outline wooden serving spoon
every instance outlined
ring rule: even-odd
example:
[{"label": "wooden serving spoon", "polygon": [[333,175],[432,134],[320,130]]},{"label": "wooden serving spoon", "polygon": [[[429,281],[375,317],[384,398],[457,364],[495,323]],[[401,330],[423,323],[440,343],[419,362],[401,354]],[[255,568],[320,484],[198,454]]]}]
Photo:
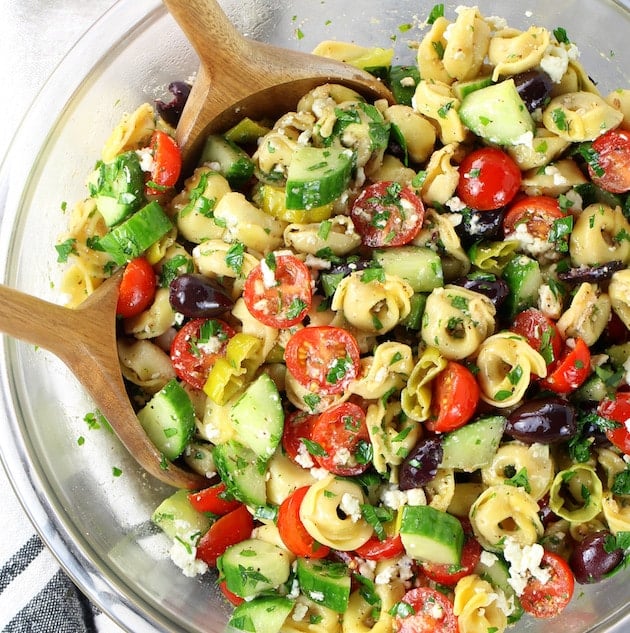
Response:
[{"label": "wooden serving spoon", "polygon": [[367,98],[374,99],[384,98],[393,103],[391,92],[372,75],[347,64],[320,56],[289,50],[246,38],[233,25],[215,0],[162,0],[191,43],[200,60],[200,66],[177,129],[176,138],[183,152],[185,165],[199,154],[201,145],[209,133],[226,130],[245,116],[256,118],[274,117],[294,109],[299,99],[312,89],[326,83],[340,83],[355,90]]},{"label": "wooden serving spoon", "polygon": [[126,448],[145,470],[163,482],[179,488],[200,489],[209,486],[209,480],[167,461],[147,436],[131,406],[122,378],[116,342],[116,309],[121,271],[105,282],[76,309],[65,308],[4,286],[0,284],[0,331],[18,339],[32,343],[53,353],[69,367],[94,401]]}]

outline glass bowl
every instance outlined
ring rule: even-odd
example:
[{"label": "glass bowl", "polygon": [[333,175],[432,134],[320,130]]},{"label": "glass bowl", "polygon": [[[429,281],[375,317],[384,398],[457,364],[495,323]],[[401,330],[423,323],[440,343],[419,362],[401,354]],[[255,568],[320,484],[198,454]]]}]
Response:
[{"label": "glass bowl", "polygon": [[[90,429],[83,416],[94,408],[63,363],[43,351],[13,340],[1,339],[0,351],[3,409],[0,419],[0,450],[9,478],[36,528],[71,577],[97,605],[128,631],[182,631],[216,633],[224,630],[228,609],[217,593],[212,577],[187,579],[167,558],[168,540],[151,528],[150,513],[170,491],[143,473],[106,429]],[[108,135],[122,114],[144,101],[168,97],[166,86],[173,80],[190,78],[196,68],[195,56],[159,0],[120,0],[80,41],[52,75],[23,122],[0,173],[0,202],[5,208],[0,241],[0,282],[55,302],[62,301],[55,288],[62,273],[53,246],[67,221],[61,203],[71,204],[85,194],[84,181]],[[350,39],[364,45],[395,45],[398,64],[413,60],[412,41],[421,39],[420,26],[432,7],[413,0],[397,0],[393,8],[379,0],[361,0],[361,12],[344,0],[284,0],[224,0],[223,6],[240,29],[251,36],[307,51],[324,39]],[[630,31],[630,3],[605,0],[532,0],[527,3],[476,1],[483,15],[501,14],[512,26],[525,27],[530,23],[563,28],[581,50],[581,61],[605,93],[617,87],[629,87],[630,53],[626,38]],[[628,572],[596,586],[579,587],[570,607],[552,624],[567,633],[627,630],[630,624]],[[525,619],[514,628],[515,633],[544,631],[550,623]],[[446,3],[447,15],[452,16],[456,3]]]}]

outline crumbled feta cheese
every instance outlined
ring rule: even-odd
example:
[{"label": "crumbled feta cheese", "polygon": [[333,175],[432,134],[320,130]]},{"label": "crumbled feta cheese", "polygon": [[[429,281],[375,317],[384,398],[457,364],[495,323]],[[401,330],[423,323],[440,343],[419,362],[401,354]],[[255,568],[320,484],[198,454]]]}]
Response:
[{"label": "crumbled feta cheese", "polygon": [[311,468],[309,472],[316,480],[321,480],[328,476],[329,472],[329,471],[324,468]]},{"label": "crumbled feta cheese", "polygon": [[213,336],[208,339],[208,341],[202,342],[197,342],[197,348],[202,351],[210,355],[219,352],[223,345],[223,341],[217,336]]},{"label": "crumbled feta cheese", "polygon": [[569,189],[564,195],[567,200],[569,209],[571,212],[575,212],[579,211],[583,209],[583,200],[580,194],[574,189]]},{"label": "crumbled feta cheese", "polygon": [[[307,267],[313,270],[323,270],[330,269],[332,264],[330,260],[323,259],[310,254],[307,254],[304,262]],[[316,241],[316,237],[315,239],[312,241]]]},{"label": "crumbled feta cheese", "polygon": [[262,258],[260,262],[263,284],[265,288],[270,288],[276,286],[278,282],[275,276],[275,272],[269,267],[265,258]]},{"label": "crumbled feta cheese", "polygon": [[510,566],[510,575],[508,582],[519,596],[522,594],[530,576],[544,584],[550,580],[550,573],[548,569],[544,569],[540,567],[544,551],[543,547],[537,543],[530,545],[521,546],[515,539],[508,537],[505,541],[503,553],[506,560]]},{"label": "crumbled feta cheese", "polygon": [[542,239],[529,233],[527,223],[519,223],[514,227],[514,231],[510,234],[508,239],[518,241],[521,250],[534,257],[544,261],[546,257],[554,258],[555,254],[554,242]]},{"label": "crumbled feta cheese", "polygon": [[204,561],[196,559],[196,545],[200,536],[199,532],[190,532],[179,536],[173,541],[170,553],[170,557],[174,564],[181,569],[184,575],[188,577],[193,577],[205,573],[208,569],[208,565]]},{"label": "crumbled feta cheese", "polygon": [[421,506],[427,505],[426,492],[421,488],[417,488],[413,489],[406,490],[407,498],[407,505],[412,506]]},{"label": "crumbled feta cheese", "polygon": [[358,567],[358,571],[360,575],[371,580],[374,580],[375,576],[376,561],[372,560],[362,560]]},{"label": "crumbled feta cheese", "polygon": [[533,149],[533,142],[534,136],[532,131],[528,131],[513,139],[513,145],[523,145]]},{"label": "crumbled feta cheese", "polygon": [[155,163],[152,149],[148,147],[135,151],[138,157],[140,162],[140,167],[144,173],[145,172],[151,173],[155,168]]},{"label": "crumbled feta cheese", "polygon": [[316,591],[313,591],[309,592],[308,597],[315,602],[323,602],[323,601],[325,597],[323,593],[324,592]]},{"label": "crumbled feta cheese", "polygon": [[311,456],[303,442],[299,442],[298,451],[295,457],[295,461],[301,466],[306,469],[314,468],[314,462]]},{"label": "crumbled feta cheese", "polygon": [[538,291],[538,306],[542,313],[549,318],[556,320],[559,319],[563,311],[563,305],[559,297],[548,284],[542,284]]},{"label": "crumbled feta cheese", "polygon": [[544,171],[545,175],[551,175],[553,178],[553,184],[556,186],[568,185],[568,181],[562,174],[558,168],[554,165],[547,165]]},{"label": "crumbled feta cheese", "polygon": [[454,196],[447,200],[445,204],[452,212],[456,213],[464,210],[467,206],[458,196]]},{"label": "crumbled feta cheese", "polygon": [[308,606],[303,603],[297,603],[294,608],[292,615],[292,619],[297,622],[302,621],[308,612]]},{"label": "crumbled feta cheese", "polygon": [[403,87],[415,87],[416,83],[413,77],[409,76],[406,76],[401,79],[399,83]]},{"label": "crumbled feta cheese", "polygon": [[486,565],[484,566],[490,567],[494,565],[498,561],[498,557],[494,554],[485,550],[483,550],[481,554],[480,559],[481,564]]},{"label": "crumbled feta cheese", "polygon": [[570,60],[576,60],[579,56],[579,51],[575,45],[571,44],[567,47],[560,44],[550,44],[547,48],[541,60],[540,65],[541,69],[546,72],[554,83],[559,83],[566,72]]},{"label": "crumbled feta cheese", "polygon": [[356,496],[349,493],[344,493],[339,504],[339,509],[351,518],[352,522],[355,523],[361,519],[362,513],[361,515],[360,500]]}]

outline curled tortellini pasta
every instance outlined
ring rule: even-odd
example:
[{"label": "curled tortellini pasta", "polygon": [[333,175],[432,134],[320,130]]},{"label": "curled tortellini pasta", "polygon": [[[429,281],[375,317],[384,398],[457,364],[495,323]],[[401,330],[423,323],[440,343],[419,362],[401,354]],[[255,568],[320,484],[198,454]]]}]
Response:
[{"label": "curled tortellini pasta", "polygon": [[446,512],[453,500],[456,486],[454,473],[453,469],[448,468],[439,468],[434,478],[423,487],[426,495],[428,505],[440,511]]},{"label": "curled tortellini pasta", "polygon": [[413,108],[422,115],[432,120],[439,129],[439,137],[443,144],[460,143],[466,139],[467,130],[461,121],[458,112],[460,102],[453,93],[450,86],[444,82],[420,80],[416,88],[412,102]]},{"label": "curled tortellini pasta", "polygon": [[298,409],[312,413],[320,413],[333,406],[342,403],[350,397],[351,391],[345,390],[338,394],[321,394],[310,390],[299,382],[291,373],[287,371],[285,377],[285,387],[287,399]]},{"label": "curled tortellini pasta", "polygon": [[613,208],[603,203],[594,203],[585,208],[576,219],[570,239],[569,250],[572,262],[576,266],[590,266],[615,261],[621,261],[626,263],[630,262],[630,226],[620,207]]},{"label": "curled tortellini pasta", "polygon": [[602,510],[602,503],[603,489],[601,481],[592,466],[585,464],[575,464],[569,468],[557,473],[550,489],[549,506],[554,513],[572,523],[589,521],[598,515]]},{"label": "curled tortellini pasta", "polygon": [[557,197],[561,194],[565,193],[574,187],[586,183],[587,181],[577,164],[572,159],[563,159],[554,163],[545,165],[544,167],[531,169],[524,174],[521,186],[525,193],[532,196],[545,195],[553,197]]},{"label": "curled tortellini pasta", "polygon": [[605,474],[605,479],[604,484],[607,489],[611,489],[617,474],[626,470],[627,465],[623,458],[616,452],[608,448],[600,447],[597,451],[597,463],[603,470]]},{"label": "curled tortellini pasta", "polygon": [[124,329],[126,334],[134,336],[139,339],[156,338],[167,332],[174,324],[176,315],[175,311],[171,305],[169,299],[169,288],[158,288],[153,303],[144,311],[140,314],[134,317],[125,320],[124,325]]},{"label": "curled tortellini pasta", "polygon": [[417,163],[424,163],[431,155],[433,151],[436,139],[435,127],[426,118],[409,106],[400,104],[389,106],[384,114],[385,120],[397,126],[405,141],[406,148],[411,161]]},{"label": "curled tortellini pasta", "polygon": [[524,337],[510,332],[504,331],[493,335],[484,340],[479,347],[476,359],[478,370],[477,377],[481,393],[481,399],[498,408],[505,408],[513,406],[522,400],[533,376],[544,377],[548,374],[545,360],[540,354],[532,348]]},{"label": "curled tortellini pasta", "polygon": [[299,146],[297,140],[291,138],[277,130],[272,130],[263,137],[260,142],[257,150],[253,157],[261,171],[268,174],[273,174],[274,179],[282,180],[287,174],[288,167],[292,159],[293,155]]},{"label": "curled tortellini pasta", "polygon": [[276,451],[267,463],[266,486],[266,490],[267,502],[279,505],[298,488],[304,486],[311,485],[316,482],[310,470],[303,468],[295,463],[282,451]]},{"label": "curled tortellini pasta", "polygon": [[431,80],[449,83],[454,80],[449,74],[444,65],[442,53],[447,45],[447,41],[444,34],[451,23],[445,18],[440,15],[434,22],[429,32],[424,36],[419,45],[417,53],[417,63],[421,77],[426,80]]},{"label": "curled tortellini pasta", "polygon": [[606,102],[611,106],[622,113],[623,118],[619,127],[625,130],[630,130],[630,89],[620,89],[622,88],[615,90],[605,97]]},{"label": "curled tortellini pasta", "polygon": [[447,359],[442,355],[437,347],[430,346],[425,349],[420,356],[410,375],[406,385],[401,392],[401,403],[404,413],[410,418],[417,421],[424,421],[429,418],[431,409],[432,382],[437,375],[447,367]]},{"label": "curled tortellini pasta", "polygon": [[300,594],[296,600],[293,610],[285,620],[282,626],[282,633],[341,633],[341,627],[340,614],[335,611],[317,603]]},{"label": "curled tortellini pasta", "polygon": [[155,115],[152,105],[148,103],[144,103],[131,113],[125,113],[106,141],[102,149],[101,155],[103,162],[110,162],[118,155],[126,151],[139,149],[147,144],[156,126],[155,121]]},{"label": "curled tortellini pasta", "polygon": [[125,379],[139,386],[148,393],[156,393],[176,376],[169,355],[151,341],[122,338],[119,338],[117,342],[118,355],[122,373]]},{"label": "curled tortellini pasta", "polygon": [[543,532],[543,526],[538,515],[539,507],[535,499],[522,488],[503,484],[498,484],[487,488],[477,499],[473,504],[470,511],[469,518],[475,534],[483,547],[491,551],[501,551],[504,543],[508,536],[520,546],[531,545],[537,542]]},{"label": "curled tortellini pasta", "polygon": [[391,330],[410,313],[410,298],[413,294],[413,290],[409,284],[399,277],[383,274],[382,280],[367,275],[365,271],[355,271],[343,279],[336,288],[331,304],[331,309],[335,311],[342,311],[346,320],[355,327],[366,332],[382,334]]},{"label": "curled tortellini pasta", "polygon": [[608,325],[611,313],[611,302],[608,294],[600,292],[596,284],[582,283],[575,294],[568,309],[563,313],[556,324],[563,338],[582,338],[589,347],[597,341]]},{"label": "curled tortellini pasta", "polygon": [[622,320],[626,327],[630,329],[630,269],[614,272],[608,290],[612,308],[617,315]]},{"label": "curled tortellini pasta", "polygon": [[480,633],[486,631],[493,631],[497,633],[503,633],[507,626],[509,608],[505,596],[497,593],[490,583],[475,574],[471,574],[459,580],[455,588],[453,611],[457,618],[460,633]]},{"label": "curled tortellini pasta", "polygon": [[473,354],[484,340],[494,331],[496,310],[492,302],[485,295],[454,285],[447,285],[431,292],[427,299],[421,327],[421,336],[426,345],[436,347],[445,358],[453,360],[461,360]]},{"label": "curled tortellini pasta", "polygon": [[511,76],[535,67],[540,63],[546,51],[550,41],[549,32],[543,27],[531,26],[527,31],[505,30],[493,36],[490,41],[488,49],[488,57],[494,68],[492,76],[493,81],[497,81],[502,76]]},{"label": "curled tortellini pasta", "polygon": [[328,476],[311,485],[304,498],[300,507],[300,518],[305,528],[314,539],[320,543],[341,551],[348,551],[355,550],[366,542],[373,535],[373,529],[360,514],[349,513],[348,506],[354,507],[365,503],[364,495],[359,485],[349,480],[336,479],[334,475],[330,474]]},{"label": "curled tortellini pasta", "polygon": [[264,360],[269,354],[276,344],[279,336],[278,329],[264,324],[250,314],[243,298],[239,296],[232,309],[231,314],[241,322],[241,332],[255,336],[262,341],[262,349],[261,353]]},{"label": "curled tortellini pasta", "polygon": [[381,398],[392,390],[399,390],[405,385],[413,367],[413,357],[411,348],[405,344],[392,341],[387,341],[377,345],[372,355],[361,359],[361,371],[359,377],[348,386],[349,391],[366,399]]},{"label": "curled tortellini pasta", "polygon": [[354,223],[350,217],[345,215],[337,215],[327,220],[306,224],[293,223],[288,225],[284,231],[284,241],[285,245],[292,248],[299,253],[315,255],[323,249],[329,249],[335,256],[345,256],[358,248],[361,244],[361,238],[355,229]]},{"label": "curled tortellini pasta", "polygon": [[567,140],[555,135],[544,127],[537,127],[532,138],[531,143],[520,143],[515,145],[511,145],[505,148],[507,152],[514,160],[522,171],[541,168],[559,157],[570,144]]},{"label": "curled tortellini pasta", "polygon": [[630,531],[630,499],[627,497],[616,496],[611,491],[607,491],[603,494],[602,503],[602,510],[610,531],[614,534]]},{"label": "curled tortellini pasta", "polygon": [[551,485],[555,474],[553,461],[550,455],[549,446],[536,443],[528,445],[515,440],[504,444],[499,447],[491,463],[481,469],[482,482],[487,486],[502,484],[515,477],[522,476],[520,481],[515,481],[515,485],[522,485],[534,500],[538,501],[547,493]]},{"label": "curled tortellini pasta", "polygon": [[380,600],[377,616],[375,614],[374,605],[367,601],[360,590],[354,591],[350,596],[348,607],[342,618],[342,633],[391,633],[394,619],[390,611],[402,598],[405,592],[405,588],[403,582],[394,582],[392,583],[375,585],[375,592]]},{"label": "curled tortellini pasta", "polygon": [[460,81],[475,79],[479,75],[488,51],[491,34],[490,27],[480,14],[477,7],[462,7],[457,10],[458,16],[456,20],[448,29],[448,38],[442,61],[445,69],[450,76]]},{"label": "curled tortellini pasta", "polygon": [[575,142],[592,141],[609,129],[617,127],[623,119],[623,114],[611,106],[599,95],[585,91],[577,91],[563,94],[552,99],[543,112],[543,123],[551,132],[568,141]]},{"label": "curled tortellini pasta", "polygon": [[416,171],[410,167],[405,166],[401,159],[390,154],[385,154],[382,163],[373,170],[370,178],[376,182],[381,181],[391,181],[396,182],[404,186],[412,186],[417,176]]}]

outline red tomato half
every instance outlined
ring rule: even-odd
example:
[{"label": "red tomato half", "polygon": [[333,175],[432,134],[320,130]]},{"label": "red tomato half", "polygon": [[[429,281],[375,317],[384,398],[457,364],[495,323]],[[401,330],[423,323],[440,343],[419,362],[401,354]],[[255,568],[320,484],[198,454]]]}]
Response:
[{"label": "red tomato half", "polygon": [[337,475],[346,476],[358,475],[367,469],[371,461],[371,447],[366,422],[366,417],[362,408],[351,402],[344,402],[325,411],[314,421],[310,439],[322,449],[322,454],[318,453],[313,456],[314,460],[322,467]]},{"label": "red tomato half", "polygon": [[291,460],[297,463],[296,459],[300,451],[300,446],[303,445],[302,438],[310,438],[313,422],[317,419],[317,415],[306,413],[308,412],[298,410],[290,414],[286,417],[283,429],[282,441],[282,445],[285,451]]},{"label": "red tomato half", "polygon": [[529,308],[518,314],[514,320],[510,329],[514,332],[526,338],[530,346],[541,354],[547,363],[549,365],[560,357],[563,343],[561,335],[555,323],[539,310],[535,308]]},{"label": "red tomato half", "polygon": [[591,179],[602,188],[613,193],[623,193],[630,190],[630,132],[624,130],[614,129],[603,134],[593,141],[592,146],[597,158],[598,169],[593,168],[589,163],[588,169]]},{"label": "red tomato half", "polygon": [[150,306],[155,296],[156,288],[156,276],[152,267],[144,257],[139,257],[129,262],[126,266],[120,283],[116,314],[121,317],[126,318],[137,316]]},{"label": "red tomato half", "polygon": [[216,561],[225,551],[228,547],[249,538],[254,527],[254,519],[244,504],[240,507],[219,518],[201,538],[197,547],[197,558],[212,566],[216,566]]},{"label": "red tomato half", "polygon": [[618,392],[614,399],[608,398],[604,398],[598,406],[597,413],[603,417],[618,423],[620,426],[606,431],[606,435],[610,442],[626,454],[630,454],[630,432],[629,428],[630,420],[630,392]]},{"label": "red tomato half", "polygon": [[422,569],[425,575],[432,581],[448,586],[455,586],[460,579],[473,573],[475,568],[479,562],[481,556],[482,550],[481,546],[473,534],[467,534],[463,545],[460,565],[450,565],[427,562],[422,562]]},{"label": "red tomato half", "polygon": [[357,231],[361,236],[364,245],[374,248],[379,247],[398,246],[408,243],[416,237],[422,225],[424,217],[424,207],[421,199],[408,187],[403,187],[399,183],[391,181],[381,181],[370,185],[364,189],[354,202],[351,212],[351,216]]},{"label": "red tomato half", "polygon": [[550,366],[548,376],[543,379],[541,384],[546,388],[551,390],[559,394],[567,394],[576,389],[583,384],[591,371],[590,362],[590,350],[582,338],[576,338],[574,348],[567,347],[561,357],[555,363]]},{"label": "red tomato half", "polygon": [[232,592],[227,588],[227,584],[225,580],[221,580],[218,584],[221,592],[224,596],[232,605],[237,606],[245,601],[245,599],[238,596]]},{"label": "red tomato half", "polygon": [[301,504],[310,486],[304,486],[296,490],[281,503],[278,512],[277,526],[281,538],[286,547],[297,556],[312,558],[322,558],[328,555],[330,548],[317,542],[308,532],[301,521],[299,514]]},{"label": "red tomato half", "polygon": [[556,220],[564,217],[557,200],[548,196],[526,196],[515,202],[509,209],[503,221],[503,226],[505,239],[509,239],[516,231],[518,225],[526,224],[528,234],[543,241],[548,241],[550,233]]},{"label": "red tomato half", "polygon": [[341,328],[330,326],[314,326],[300,329],[289,339],[285,348],[285,359],[288,370],[299,383],[316,393],[335,394],[342,392],[350,382],[358,376],[360,371],[360,351],[357,341],[351,333]]},{"label": "red tomato half", "polygon": [[277,328],[288,328],[302,321],[310,308],[312,300],[311,277],[308,269],[301,260],[292,255],[281,255],[273,258],[271,266],[266,260],[261,261],[249,274],[244,285],[243,298],[250,313],[258,320],[266,325]]},{"label": "red tomato half", "polygon": [[373,536],[363,545],[356,550],[356,554],[362,558],[376,561],[390,559],[401,555],[405,552],[400,535],[388,537],[381,541],[377,536]]},{"label": "red tomato half", "polygon": [[408,591],[401,600],[412,607],[414,613],[404,616],[396,615],[394,621],[394,630],[398,633],[457,633],[458,629],[457,620],[453,612],[453,606],[448,597],[436,590],[428,587],[419,587]]},{"label": "red tomato half", "polygon": [[149,146],[153,153],[153,166],[150,177],[150,184],[156,185],[154,187],[147,185],[147,195],[158,195],[168,188],[172,187],[177,183],[181,171],[182,163],[181,151],[175,140],[168,134],[160,130],[156,130],[153,134]]},{"label": "red tomato half", "polygon": [[454,430],[462,426],[471,419],[476,409],[480,395],[480,390],[474,375],[463,365],[454,361],[448,361],[445,369],[437,375],[433,383],[432,400],[431,404],[432,416],[426,423],[427,428],[432,431],[440,433]]},{"label": "red tomato half", "polygon": [[198,318],[188,322],[178,331],[171,345],[170,354],[173,367],[178,377],[197,389],[202,389],[206,382],[209,372],[217,358],[223,355],[228,341],[235,333],[232,327],[222,320]]},{"label": "red tomato half", "polygon": [[573,574],[567,562],[557,554],[546,550],[542,558],[541,567],[550,570],[551,576],[546,584],[534,578],[530,578],[520,598],[523,609],[528,613],[538,618],[550,618],[560,614],[569,603],[573,595],[575,582]]},{"label": "red tomato half", "polygon": [[228,492],[225,484],[222,482],[197,492],[189,493],[188,498],[192,506],[199,512],[208,512],[217,515],[224,515],[242,506],[241,502],[233,498]]},{"label": "red tomato half", "polygon": [[508,204],[515,196],[521,186],[521,173],[519,167],[509,155],[499,149],[487,147],[475,150],[466,156],[461,163],[459,169],[459,182],[457,188],[457,193],[461,200],[470,208],[482,211],[498,209]]}]

